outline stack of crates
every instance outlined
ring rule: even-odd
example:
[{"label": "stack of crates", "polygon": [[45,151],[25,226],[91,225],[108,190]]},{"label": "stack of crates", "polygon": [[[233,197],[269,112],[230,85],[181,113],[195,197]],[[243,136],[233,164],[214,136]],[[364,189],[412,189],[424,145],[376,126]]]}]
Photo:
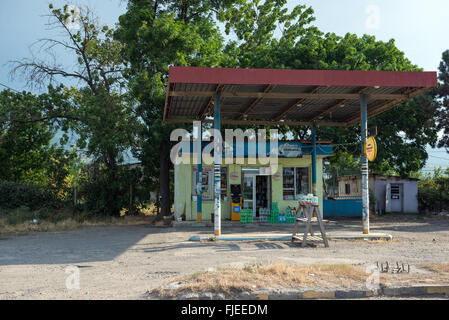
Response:
[{"label": "stack of crates", "polygon": [[262,223],[267,223],[269,219],[270,214],[270,210],[267,208],[260,208],[259,211],[259,222]]},{"label": "stack of crates", "polygon": [[283,212],[280,212],[279,217],[279,222],[281,223],[285,223],[287,222],[286,218],[287,214]]},{"label": "stack of crates", "polygon": [[247,222],[248,224],[252,224],[253,222],[253,210],[248,210],[247,217]]},{"label": "stack of crates", "polygon": [[246,224],[253,223],[253,211],[250,209],[243,209],[242,211],[241,209],[240,221],[242,224]]},{"label": "stack of crates", "polygon": [[279,223],[279,209],[277,203],[272,203],[271,216],[270,214],[269,222],[272,223]]},{"label": "stack of crates", "polygon": [[289,207],[288,207],[285,213],[285,222],[288,223],[292,223],[292,219],[293,213],[294,211]]},{"label": "stack of crates", "polygon": [[290,207],[288,207],[286,213],[286,223],[295,223],[296,217],[296,210],[294,207],[293,211]]}]

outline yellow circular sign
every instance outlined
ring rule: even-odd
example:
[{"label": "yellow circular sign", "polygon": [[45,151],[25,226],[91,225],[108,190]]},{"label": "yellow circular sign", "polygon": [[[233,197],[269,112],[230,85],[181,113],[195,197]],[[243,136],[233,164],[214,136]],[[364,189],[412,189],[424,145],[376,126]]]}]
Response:
[{"label": "yellow circular sign", "polygon": [[377,155],[377,144],[375,139],[372,136],[368,138],[367,139],[364,146],[364,154],[367,159],[371,162],[374,161]]}]

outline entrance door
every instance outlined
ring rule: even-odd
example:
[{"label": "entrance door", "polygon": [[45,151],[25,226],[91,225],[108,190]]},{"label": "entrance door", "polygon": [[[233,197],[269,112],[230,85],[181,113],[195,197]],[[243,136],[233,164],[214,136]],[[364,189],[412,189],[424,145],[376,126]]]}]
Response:
[{"label": "entrance door", "polygon": [[257,168],[242,168],[242,174],[243,178],[242,180],[243,188],[242,186],[243,205],[243,209],[250,209],[253,213],[253,217],[259,216],[259,208],[270,208],[271,204],[271,188],[270,184],[271,180],[269,175],[263,174],[266,172]]},{"label": "entrance door", "polygon": [[401,212],[403,211],[402,207],[403,189],[403,185],[401,184],[391,184],[391,211],[394,212]]},{"label": "entrance door", "polygon": [[256,205],[255,200],[256,202],[256,187],[255,189],[256,181],[256,176],[243,173],[243,186],[242,190],[243,202],[243,208],[241,209],[249,209],[253,211],[253,217],[254,215]]},{"label": "entrance door", "polygon": [[270,194],[270,176],[264,175],[259,175],[257,176],[256,177],[256,216],[260,216],[260,209],[262,209],[269,208],[271,203]]}]

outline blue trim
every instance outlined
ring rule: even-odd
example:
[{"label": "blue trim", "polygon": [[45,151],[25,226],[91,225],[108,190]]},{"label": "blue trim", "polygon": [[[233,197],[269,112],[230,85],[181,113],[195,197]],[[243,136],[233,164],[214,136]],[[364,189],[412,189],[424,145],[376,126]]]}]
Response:
[{"label": "blue trim", "polygon": [[[280,147],[284,145],[293,145],[301,149],[301,155],[296,158],[299,158],[305,155],[312,155],[313,151],[313,146],[310,144],[303,144],[299,142],[279,141],[278,146]],[[316,146],[316,156],[331,156],[333,151],[333,146],[330,144],[320,144]],[[193,142],[185,141],[181,142],[181,146],[180,151],[185,150],[193,150]],[[243,141],[243,156],[248,158],[248,141]],[[267,156],[269,156],[270,146],[270,142],[267,140],[266,145]],[[234,157],[236,156],[237,148],[237,143],[234,141],[233,145]],[[202,151],[211,142],[203,141],[202,144]],[[254,143],[255,145],[255,149],[256,155],[258,150],[258,143]],[[225,157],[225,150],[223,150],[223,157]],[[281,154],[278,158],[285,158]],[[190,146],[186,145],[190,143]]]},{"label": "blue trim", "polygon": [[316,158],[317,154],[316,141],[316,127],[314,124],[312,127],[312,192],[315,196],[317,193],[316,187],[317,181],[317,171]]},{"label": "blue trim", "polygon": [[362,202],[360,198],[358,199],[349,199],[327,200],[323,200],[323,217],[361,217],[362,207]]},{"label": "blue trim", "polygon": [[[197,171],[197,186],[199,186],[199,190],[197,190],[197,213],[201,213],[202,215],[202,161],[199,161],[198,165],[197,166],[198,170]],[[198,129],[198,138],[202,140],[202,124],[200,121],[200,125]],[[201,158],[202,160],[202,154],[198,149],[199,154],[198,156],[200,160]],[[202,141],[201,144],[202,146]]]},{"label": "blue trim", "polygon": [[368,159],[364,155],[364,145],[367,139],[367,99],[366,94],[361,94],[361,129],[362,151],[361,164],[362,186],[362,213],[363,233],[369,233],[369,206],[368,175]]}]

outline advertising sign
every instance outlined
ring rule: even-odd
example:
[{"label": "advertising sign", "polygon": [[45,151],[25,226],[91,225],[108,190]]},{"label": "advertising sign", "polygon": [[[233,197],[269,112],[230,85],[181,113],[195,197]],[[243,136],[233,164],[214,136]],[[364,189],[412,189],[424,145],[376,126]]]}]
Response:
[{"label": "advertising sign", "polygon": [[364,147],[364,154],[367,159],[371,162],[374,161],[377,155],[377,144],[374,138],[375,137],[370,136],[366,141]]}]

